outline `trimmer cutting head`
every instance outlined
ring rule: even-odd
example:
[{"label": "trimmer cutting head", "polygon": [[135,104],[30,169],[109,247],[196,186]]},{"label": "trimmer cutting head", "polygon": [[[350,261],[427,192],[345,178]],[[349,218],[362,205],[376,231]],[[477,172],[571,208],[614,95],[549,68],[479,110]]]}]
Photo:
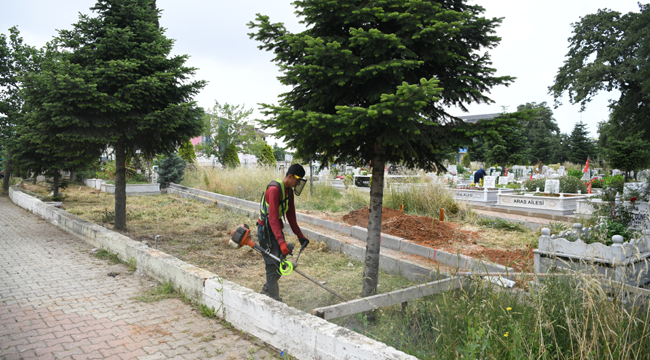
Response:
[{"label": "trimmer cutting head", "polygon": [[231,234],[231,239],[229,242],[230,246],[236,249],[246,245],[251,247],[255,247],[255,243],[250,237],[250,227],[246,224],[240,224]]}]

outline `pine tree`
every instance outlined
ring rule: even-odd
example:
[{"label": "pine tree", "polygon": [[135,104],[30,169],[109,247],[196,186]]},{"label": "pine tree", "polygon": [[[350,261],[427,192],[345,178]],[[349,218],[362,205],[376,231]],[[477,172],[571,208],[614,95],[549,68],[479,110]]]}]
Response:
[{"label": "pine tree", "polygon": [[238,155],[238,151],[236,146],[234,143],[230,143],[226,149],[225,151],[224,158],[224,164],[223,162],[224,167],[229,168],[235,168],[241,165]]},{"label": "pine tree", "polygon": [[471,167],[471,161],[469,152],[466,152],[461,162],[462,166],[468,169]]},{"label": "pine tree", "polygon": [[190,100],[205,85],[205,81],[189,81],[196,69],[184,66],[187,55],[170,57],[173,41],[164,36],[164,30],[158,27],[159,14],[152,0],[99,0],[92,9],[96,16],[81,15],[72,30],[61,30],[56,42],[61,50],[57,60],[44,64],[42,73],[33,73],[25,77],[25,99],[42,122],[52,120],[50,128],[51,135],[81,150],[89,152],[112,148],[116,158],[115,229],[126,230],[126,156],[139,150],[144,156],[152,157],[159,153],[173,152],[185,141],[200,134],[203,127],[203,110]]},{"label": "pine tree", "polygon": [[593,142],[588,137],[587,125],[580,121],[574,127],[569,139],[570,147],[570,151],[567,155],[568,161],[578,164],[586,163],[587,157],[594,157],[595,153],[595,148]]},{"label": "pine tree", "polygon": [[163,189],[168,187],[170,183],[179,183],[183,180],[184,176],[184,172],[186,164],[184,160],[176,153],[175,153],[164,156],[164,157],[159,166],[158,173],[158,181]]},{"label": "pine tree", "polygon": [[495,47],[500,39],[493,34],[501,20],[481,17],[483,7],[468,4],[463,0],[444,2],[413,0],[319,0],[294,1],[298,14],[309,28],[301,33],[291,33],[280,23],[271,23],[268,16],[258,15],[256,21],[248,25],[257,32],[249,35],[262,43],[259,48],[275,52],[275,60],[284,73],[278,79],[291,89],[282,95],[277,106],[263,105],[270,119],[262,121],[265,128],[277,128],[276,136],[284,138],[288,145],[304,157],[319,160],[324,166],[349,157],[357,157],[365,163],[372,162],[372,181],[368,236],[362,295],[368,296],[376,293],[379,259],[384,170],[386,162],[433,170],[444,170],[442,162],[449,149],[468,145],[473,137],[484,134],[491,127],[500,122],[470,126],[446,113],[445,109],[456,105],[464,110],[467,103],[492,103],[486,94],[493,86],[511,83],[512,77],[495,77],[488,54],[478,54],[479,50]]},{"label": "pine tree", "polygon": [[258,164],[264,166],[272,166],[276,165],[276,160],[273,153],[273,148],[272,150],[271,146],[266,143],[265,143],[262,148],[261,155],[258,159]]}]

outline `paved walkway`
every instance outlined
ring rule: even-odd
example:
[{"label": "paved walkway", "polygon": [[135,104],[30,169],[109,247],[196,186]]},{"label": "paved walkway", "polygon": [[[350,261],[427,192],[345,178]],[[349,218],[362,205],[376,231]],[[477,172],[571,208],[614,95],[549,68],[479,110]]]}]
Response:
[{"label": "paved walkway", "polygon": [[[155,284],[151,279],[129,273],[125,265],[111,265],[90,255],[91,246],[64,232],[34,215],[16,206],[6,197],[0,197],[0,359],[183,359],[272,359],[269,352],[273,351],[254,339],[248,339],[238,331],[227,329],[215,320],[202,317],[188,305],[177,299],[169,299],[151,303],[144,303],[131,298]],[[114,278],[106,275],[110,272],[120,273]]]}]

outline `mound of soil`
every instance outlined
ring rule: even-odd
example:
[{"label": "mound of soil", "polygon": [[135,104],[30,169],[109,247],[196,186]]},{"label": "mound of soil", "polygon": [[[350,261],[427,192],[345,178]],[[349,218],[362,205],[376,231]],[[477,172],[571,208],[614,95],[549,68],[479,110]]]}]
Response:
[{"label": "mound of soil", "polygon": [[[382,232],[388,234],[414,241],[423,245],[432,247],[446,245],[455,242],[471,242],[471,237],[476,234],[466,231],[459,231],[457,224],[446,222],[442,222],[437,219],[430,217],[411,215],[407,215],[399,211],[384,207],[382,208]],[[365,207],[351,212],[342,218],[347,224],[368,228],[369,207]]]},{"label": "mound of soil", "polygon": [[[453,253],[457,251],[477,259],[486,259],[494,263],[512,267],[518,271],[528,271],[532,266],[533,253],[532,248],[525,250],[506,250],[486,248],[475,241],[480,238],[478,233],[458,229],[460,225],[449,222],[442,222],[431,217],[407,215],[397,210],[383,207],[382,214],[382,233],[393,235],[412,241],[421,245],[447,251]],[[366,207],[361,209],[353,211],[341,218],[348,224],[368,228],[369,207]]]}]

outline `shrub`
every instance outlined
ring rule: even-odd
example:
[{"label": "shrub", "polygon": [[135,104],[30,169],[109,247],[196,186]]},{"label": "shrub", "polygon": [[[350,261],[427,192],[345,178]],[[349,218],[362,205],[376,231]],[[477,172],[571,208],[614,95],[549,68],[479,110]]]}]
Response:
[{"label": "shrub", "polygon": [[462,166],[469,169],[470,167],[471,169],[471,161],[470,156],[468,151],[463,157],[463,158],[461,162]]},{"label": "shrub", "polygon": [[172,154],[165,156],[160,163],[158,173],[158,181],[161,185],[161,188],[165,188],[169,186],[170,183],[179,183],[183,180],[184,174],[184,170],[186,165],[185,161],[180,158],[177,154],[173,153]]},{"label": "shrub", "polygon": [[186,140],[188,141],[183,142],[179,148],[178,153],[181,159],[182,159],[188,163],[195,163],[197,159],[196,156],[194,146],[190,140]]},{"label": "shrub", "polygon": [[234,143],[230,143],[226,148],[224,158],[224,167],[229,168],[234,168],[238,167],[241,163],[240,164],[239,158],[237,154],[237,148],[235,144]]},{"label": "shrub", "polygon": [[[587,193],[587,187],[582,180],[576,178],[571,176],[567,176],[557,179],[561,181],[560,182],[560,193],[571,193],[575,194],[579,190],[583,193]],[[523,183],[526,191],[535,191],[539,187],[540,191],[543,192],[545,187],[546,178],[541,178],[537,179],[528,180]]]},{"label": "shrub", "polygon": [[571,177],[578,178],[578,179],[582,178],[583,174],[581,170],[571,169],[570,168],[567,172],[568,176]]},{"label": "shrub", "polygon": [[276,165],[276,160],[273,154],[273,151],[271,147],[266,143],[264,143],[261,152],[260,156],[258,159],[258,165],[267,166],[272,166]]}]

